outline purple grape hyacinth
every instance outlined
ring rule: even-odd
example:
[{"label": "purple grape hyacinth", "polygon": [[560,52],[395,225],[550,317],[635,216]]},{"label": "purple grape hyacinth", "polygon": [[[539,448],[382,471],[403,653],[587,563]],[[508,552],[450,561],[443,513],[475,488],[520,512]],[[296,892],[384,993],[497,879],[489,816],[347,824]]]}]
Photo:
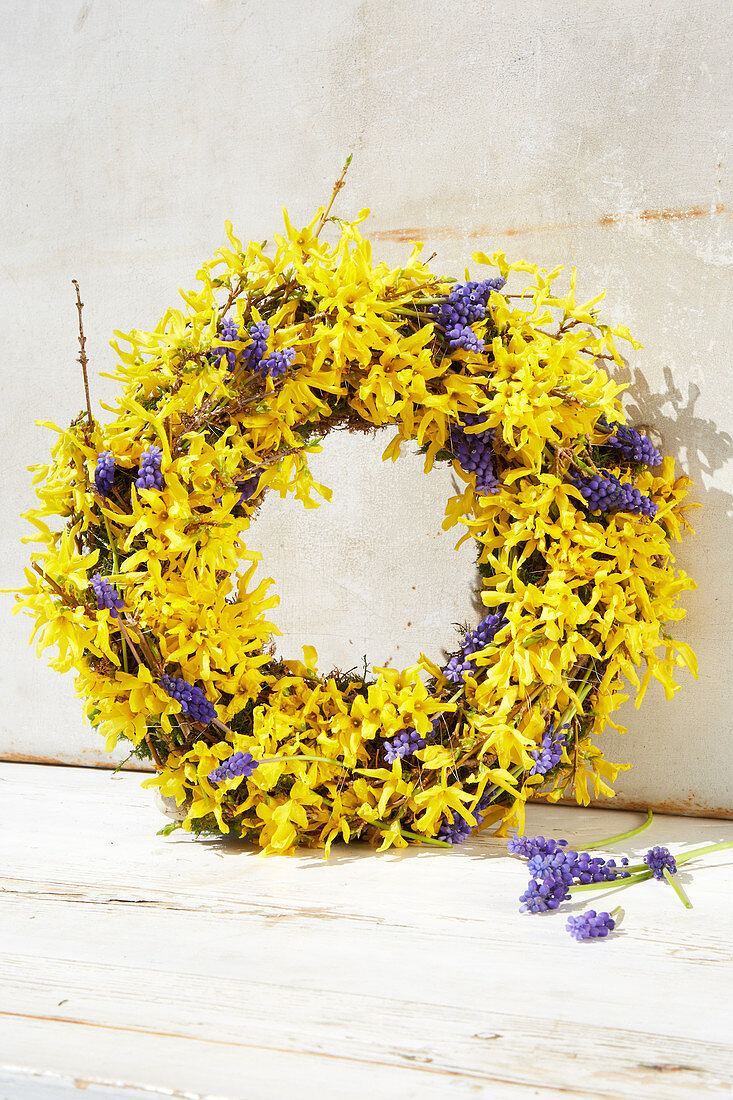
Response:
[{"label": "purple grape hyacinth", "polygon": [[149,489],[160,491],[163,486],[163,479],[161,469],[162,453],[161,448],[153,444],[147,449],[142,452],[138,475],[135,483],[137,490]]},{"label": "purple grape hyacinth", "polygon": [[240,494],[237,506],[242,507],[247,500],[256,495],[259,485],[261,470],[257,469],[250,477],[243,479],[235,480],[235,487],[239,490]]},{"label": "purple grape hyacinth", "polygon": [[401,759],[427,746],[427,740],[419,734],[415,729],[403,731],[390,741],[385,741],[383,746],[386,762],[392,764],[396,759]]},{"label": "purple grape hyacinth", "polygon": [[597,423],[600,428],[611,433],[605,441],[606,445],[613,447],[621,453],[627,461],[634,462],[650,466],[655,466],[662,462],[662,455],[653,445],[649,439],[635,429],[616,422],[608,424],[602,416]]},{"label": "purple grape hyacinth", "polygon": [[465,636],[460,655],[452,656],[443,670],[446,678],[452,682],[460,683],[466,675],[475,675],[477,668],[474,662],[470,660],[470,655],[486,647],[493,641],[495,634],[507,624],[507,620],[504,615],[506,608],[502,606],[497,611],[486,616],[473,631],[469,631]]},{"label": "purple grape hyacinth", "polygon": [[[232,319],[224,319],[219,326],[218,333],[218,339],[222,341],[232,342],[240,339],[238,324]],[[211,349],[211,354],[216,360],[220,362],[222,357],[226,358],[228,371],[233,370],[236,364],[237,352],[235,349],[228,349],[224,347],[216,347]]]},{"label": "purple grape hyacinth", "polygon": [[252,343],[245,348],[242,353],[244,359],[251,370],[257,371],[260,363],[266,354],[267,348],[267,344],[270,334],[270,327],[268,322],[260,321],[253,324],[248,331]]},{"label": "purple grape hyacinth", "polygon": [[566,884],[562,880],[546,879],[539,882],[532,878],[528,883],[527,888],[520,898],[520,912],[538,913],[557,909],[563,901],[570,897]]},{"label": "purple grape hyacinth", "polygon": [[570,915],[567,920],[566,927],[572,937],[578,941],[594,938],[605,938],[616,926],[616,920],[607,912],[597,913],[592,909],[578,916]]},{"label": "purple grape hyacinth", "polygon": [[452,450],[462,469],[467,473],[476,473],[476,491],[483,495],[497,493],[501,487],[495,474],[493,442],[495,433],[492,428],[476,433],[467,433],[462,429],[480,424],[483,417],[479,414],[464,414],[461,424],[452,426],[450,440]]},{"label": "purple grape hyacinth", "polygon": [[530,754],[535,762],[528,775],[544,775],[559,763],[567,746],[566,736],[561,731],[569,726],[562,726],[555,735],[554,722],[550,722],[545,730],[541,744],[537,749],[531,750]]},{"label": "purple grape hyacinth", "polygon": [[113,453],[110,451],[100,452],[97,460],[94,477],[96,488],[100,495],[106,497],[110,496],[113,488],[115,473],[115,461]]},{"label": "purple grape hyacinth", "polygon": [[474,829],[483,822],[483,816],[477,809],[473,811],[474,824],[472,825],[455,811],[450,811],[443,818],[436,838],[453,845],[461,843],[471,836]]},{"label": "purple grape hyacinth", "polygon": [[614,511],[627,512],[644,515],[651,519],[656,515],[657,505],[648,497],[644,496],[631,485],[622,482],[613,474],[607,473],[603,475],[596,474],[588,478],[573,474],[569,480],[579,491],[584,501],[587,511],[604,513]]},{"label": "purple grape hyacinth", "polygon": [[516,835],[508,837],[507,844],[507,853],[529,859],[536,855],[552,854],[564,847],[569,843],[564,839],[543,838],[543,836],[529,837],[522,835]]},{"label": "purple grape hyacinth", "polygon": [[643,858],[643,862],[647,864],[654,878],[660,880],[664,879],[664,872],[665,868],[673,875],[677,873],[677,865],[674,857],[667,847],[655,846],[647,852]]},{"label": "purple grape hyacinth", "polygon": [[624,856],[619,867],[614,859],[606,860],[567,848],[567,841],[532,837],[509,837],[507,845],[508,853],[528,858],[528,869],[532,877],[525,892],[520,897],[520,911],[534,913],[556,908],[569,896],[568,891],[571,886],[615,881],[620,878],[628,878],[630,873],[622,869],[629,864]]},{"label": "purple grape hyacinth", "polygon": [[160,684],[169,695],[181,703],[182,713],[193,720],[204,725],[209,725],[216,717],[216,709],[197,686],[189,684],[182,679],[165,674],[160,679]]},{"label": "purple grape hyacinth", "polygon": [[112,617],[119,618],[119,608],[124,607],[124,602],[114,587],[110,584],[97,572],[91,578],[91,584],[96,598],[98,609],[109,609]]},{"label": "purple grape hyacinth", "polygon": [[295,348],[286,348],[278,351],[274,351],[270,356],[261,360],[253,369],[263,377],[268,376],[272,378],[278,377],[286,373],[287,369],[292,365],[295,355]]},{"label": "purple grape hyacinth", "polygon": [[238,751],[226,759],[216,768],[211,771],[208,776],[209,782],[216,784],[242,776],[249,778],[257,767],[260,761],[254,759],[251,754]]},{"label": "purple grape hyacinth", "polygon": [[[568,849],[547,853],[535,853],[529,859],[527,867],[531,875],[536,879],[561,881],[568,885],[589,885],[597,882],[614,881],[618,878],[629,878],[629,873],[621,869],[614,859],[605,860],[601,857],[595,857],[587,853]],[[628,860],[624,857],[620,866],[628,866]]]},{"label": "purple grape hyacinth", "polygon": [[440,304],[433,305],[429,311],[433,316],[436,324],[443,329],[450,351],[459,348],[479,353],[484,350],[484,342],[474,334],[470,326],[485,317],[490,293],[494,290],[501,290],[506,281],[502,276],[478,282],[474,281],[456,285]]}]

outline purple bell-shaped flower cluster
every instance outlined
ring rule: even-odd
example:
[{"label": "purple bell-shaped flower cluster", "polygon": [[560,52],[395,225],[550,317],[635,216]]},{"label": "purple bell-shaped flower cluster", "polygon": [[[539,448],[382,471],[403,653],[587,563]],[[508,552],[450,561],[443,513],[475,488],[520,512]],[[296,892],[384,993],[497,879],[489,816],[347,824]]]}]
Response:
[{"label": "purple bell-shaped flower cluster", "polygon": [[259,321],[250,326],[248,334],[253,342],[245,348],[242,353],[244,359],[251,370],[257,371],[262,360],[266,356],[267,348],[267,344],[270,334],[270,327],[267,322]]},{"label": "purple bell-shaped flower cluster", "polygon": [[268,376],[275,378],[285,374],[288,369],[292,364],[295,357],[295,348],[286,348],[274,352],[266,358],[262,359],[254,369],[258,373],[263,377]]},{"label": "purple bell-shaped flower cluster", "polygon": [[440,304],[433,305],[429,311],[435,319],[436,324],[443,328],[448,345],[451,350],[459,348],[479,353],[483,351],[484,341],[477,337],[470,326],[485,317],[490,293],[494,290],[501,290],[506,281],[502,276],[478,282],[472,281],[465,284],[456,285]]},{"label": "purple bell-shaped flower cluster", "polygon": [[428,741],[415,730],[402,731],[390,741],[385,741],[383,746],[386,762],[392,764],[396,759],[401,759],[417,751],[426,747]]},{"label": "purple bell-shaped flower cluster", "polygon": [[119,609],[123,607],[124,602],[112,584],[109,584],[98,572],[91,577],[91,584],[96,598],[98,609],[109,609],[112,617],[119,618]]},{"label": "purple bell-shaped flower cluster", "polygon": [[662,455],[653,445],[649,439],[635,429],[617,422],[608,423],[602,416],[598,422],[597,426],[610,433],[605,443],[619,451],[627,461],[634,462],[650,466],[655,466],[662,462]]},{"label": "purple bell-shaped flower cluster", "polygon": [[567,930],[573,938],[579,941],[594,938],[604,938],[615,928],[616,923],[613,917],[607,912],[596,913],[592,908],[579,916],[569,915],[566,924]]},{"label": "purple bell-shaped flower cluster", "polygon": [[216,768],[209,773],[208,778],[213,785],[242,776],[249,778],[257,767],[260,761],[254,759],[251,754],[238,751],[226,759]]},{"label": "purple bell-shaped flower cluster", "polygon": [[520,835],[509,836],[507,843],[507,850],[510,855],[516,855],[528,859],[536,855],[551,855],[560,850],[568,844],[567,840],[561,839],[545,838],[541,836],[531,837]]},{"label": "purple bell-shaped flower cluster", "polygon": [[[218,333],[218,339],[222,341],[232,342],[240,339],[238,324],[232,319],[224,319],[219,326]],[[235,349],[228,349],[224,347],[214,347],[211,352],[212,356],[220,363],[222,357],[226,358],[228,371],[233,370],[236,364],[237,352]]]},{"label": "purple bell-shaped flower cluster", "polygon": [[608,473],[601,475],[596,475],[586,478],[576,474],[571,476],[570,481],[580,492],[584,500],[587,511],[608,513],[612,511],[627,512],[646,516],[651,519],[656,515],[657,506],[651,499],[629,484],[623,483],[613,474]]},{"label": "purple bell-shaped flower cluster", "polygon": [[563,901],[570,897],[567,886],[560,880],[547,879],[539,881],[533,879],[529,881],[526,891],[520,897],[520,912],[538,913],[557,909]]},{"label": "purple bell-shaped flower cluster", "polygon": [[438,839],[453,845],[461,843],[471,836],[473,829],[483,822],[483,816],[477,807],[471,815],[474,819],[473,826],[456,811],[449,811],[442,820],[439,830],[436,835]]},{"label": "purple bell-shaped flower cluster", "polygon": [[499,491],[500,485],[494,471],[493,428],[477,433],[467,433],[461,429],[467,426],[474,426],[483,420],[481,414],[464,414],[462,424],[452,426],[450,440],[451,448],[461,467],[467,473],[476,473],[476,490],[482,494],[493,494]]},{"label": "purple bell-shaped flower cluster", "polygon": [[450,658],[444,669],[444,674],[450,682],[460,683],[466,675],[474,675],[478,668],[470,658],[471,654],[488,646],[493,640],[495,635],[507,622],[504,614],[505,608],[501,607],[494,613],[488,615],[480,622],[476,629],[466,634],[460,654]]},{"label": "purple bell-shaped flower cluster", "polygon": [[677,866],[675,858],[666,847],[655,846],[646,853],[643,859],[650,869],[654,878],[660,880],[664,879],[664,872],[665,868],[673,875],[677,873]]},{"label": "purple bell-shaped flower cluster", "polygon": [[569,888],[573,885],[589,885],[593,883],[610,882],[629,877],[629,873],[621,868],[628,866],[628,861],[624,856],[619,867],[614,859],[605,860],[587,853],[568,849],[564,840],[553,841],[540,836],[532,838],[522,837],[510,838],[507,845],[508,853],[523,856],[528,859],[528,869],[532,877],[525,892],[520,896],[520,911],[534,913],[558,908],[562,901],[569,897]]},{"label": "purple bell-shaped flower cluster", "polygon": [[244,503],[256,494],[258,489],[260,478],[261,470],[257,469],[249,478],[236,480],[235,484],[240,493],[239,499],[237,503],[237,507],[242,507]]},{"label": "purple bell-shaped flower cluster", "polygon": [[566,737],[561,730],[569,727],[563,726],[555,735],[554,722],[550,722],[545,731],[539,748],[531,750],[530,754],[535,762],[528,775],[544,775],[557,765],[561,760],[567,744]]},{"label": "purple bell-shaped flower cluster", "polygon": [[106,451],[99,454],[96,464],[94,478],[96,488],[100,495],[106,497],[111,495],[114,483],[115,471],[115,460],[112,451]]},{"label": "purple bell-shaped flower cluster", "polygon": [[216,717],[216,708],[206,697],[199,687],[189,684],[182,679],[165,674],[160,679],[161,685],[170,696],[180,702],[183,714],[202,725],[209,725]]},{"label": "purple bell-shaped flower cluster", "polygon": [[148,489],[159,491],[163,488],[163,478],[161,470],[162,453],[161,448],[152,444],[147,450],[143,451],[141,458],[138,474],[135,483],[137,490]]},{"label": "purple bell-shaped flower cluster", "polygon": [[[573,884],[588,885],[599,882],[614,881],[618,878],[628,878],[628,872],[621,870],[614,859],[605,860],[601,857],[594,857],[588,853],[565,849],[553,853],[535,854],[528,861],[528,870],[535,879],[551,879],[562,881],[568,886]],[[622,867],[628,865],[628,860],[624,857],[621,862]]]}]

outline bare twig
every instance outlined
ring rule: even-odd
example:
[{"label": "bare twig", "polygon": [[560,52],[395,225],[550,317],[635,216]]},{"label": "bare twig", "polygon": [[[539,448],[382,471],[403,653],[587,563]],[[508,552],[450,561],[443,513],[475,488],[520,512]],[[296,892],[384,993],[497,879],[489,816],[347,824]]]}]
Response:
[{"label": "bare twig", "polygon": [[164,765],[160,758],[149,734],[145,733],[145,740],[152,755],[156,766],[163,771]]},{"label": "bare twig", "polygon": [[351,162],[353,154],[349,154],[339,177],[335,182],[330,200],[319,221],[315,231],[314,235],[316,239],[328,219],[329,214],[335,200],[339,192],[344,187],[345,176]]},{"label": "bare twig", "polygon": [[43,580],[51,586],[60,597],[63,602],[68,606],[75,609],[80,605],[78,601],[72,601],[66,592],[62,589],[60,585],[51,578],[40,568],[36,562],[31,562],[31,566]]},{"label": "bare twig", "polygon": [[85,349],[86,339],[84,333],[82,316],[83,304],[80,297],[80,291],[78,281],[73,278],[72,282],[76,290],[76,301],[78,314],[80,354],[78,361],[81,365],[83,377],[87,409],[90,427],[94,426],[94,420],[91,408],[87,368],[88,361]]}]

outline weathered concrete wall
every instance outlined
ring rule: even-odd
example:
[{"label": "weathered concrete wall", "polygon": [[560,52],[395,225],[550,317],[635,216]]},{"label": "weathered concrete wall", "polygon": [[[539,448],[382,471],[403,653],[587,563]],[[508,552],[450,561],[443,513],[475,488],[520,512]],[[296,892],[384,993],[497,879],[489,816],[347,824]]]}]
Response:
[{"label": "weathered concrete wall", "polygon": [[[49,436],[32,425],[36,416],[67,422],[82,406],[71,277],[81,281],[93,369],[110,369],[112,329],[149,326],[223,239],[223,221],[230,216],[241,236],[266,237],[277,227],[282,202],[302,221],[325,199],[347,151],[356,154],[339,209],[347,216],[369,204],[375,249],[396,262],[416,236],[438,252],[433,268],[458,274],[476,247],[578,268],[581,295],[608,286],[606,316],[627,323],[646,348],[633,357],[633,399],[640,420],[653,422],[696,481],[698,535],[681,547],[680,559],[701,584],[686,600],[691,617],[676,631],[697,649],[703,674],[670,705],[652,690],[641,715],[630,709],[628,739],[607,738],[608,755],[636,763],[620,784],[627,803],[652,801],[680,809],[724,812],[733,808],[729,745],[731,578],[731,381],[725,354],[731,331],[725,298],[731,254],[728,216],[726,43],[732,18],[723,0],[601,3],[486,2],[394,4],[388,0],[237,1],[10,2],[4,3],[2,90],[4,371],[2,585],[17,584],[25,558],[17,513],[30,502],[25,464],[46,459]],[[252,534],[281,590],[282,649],[293,653],[304,640],[317,644],[327,663],[408,662],[422,648],[436,655],[453,639],[451,623],[471,615],[471,550],[455,556],[452,535],[438,535],[450,474],[421,475],[416,458],[383,467],[376,459],[382,441],[329,440],[317,469],[337,495],[315,518],[294,504],[270,501]],[[1,755],[95,762],[103,758],[94,734],[83,729],[70,685],[47,670],[25,646],[27,621],[3,617]],[[95,397],[110,399],[113,383],[94,379]]]}]

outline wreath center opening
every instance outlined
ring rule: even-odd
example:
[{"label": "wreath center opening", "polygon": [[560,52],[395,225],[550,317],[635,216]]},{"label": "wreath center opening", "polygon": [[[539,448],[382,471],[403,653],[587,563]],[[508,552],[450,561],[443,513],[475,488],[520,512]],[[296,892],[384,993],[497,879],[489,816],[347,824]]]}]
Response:
[{"label": "wreath center opening", "polygon": [[362,666],[365,655],[369,666],[400,667],[414,663],[422,652],[438,663],[445,663],[445,646],[460,640],[453,624],[477,621],[475,547],[470,539],[456,550],[457,532],[442,530],[446,500],[458,487],[450,467],[435,467],[428,476],[415,446],[404,448],[398,462],[382,461],[382,455],[395,430],[388,426],[368,435],[334,431],[324,439],[321,452],[307,457],[313,477],[333,490],[333,499],[306,511],[296,502],[269,492],[246,537],[248,549],[262,551],[264,560],[257,574],[271,576],[281,604],[269,616],[283,634],[275,639],[277,652],[285,659],[297,658],[303,645],[315,646],[321,670]]}]

